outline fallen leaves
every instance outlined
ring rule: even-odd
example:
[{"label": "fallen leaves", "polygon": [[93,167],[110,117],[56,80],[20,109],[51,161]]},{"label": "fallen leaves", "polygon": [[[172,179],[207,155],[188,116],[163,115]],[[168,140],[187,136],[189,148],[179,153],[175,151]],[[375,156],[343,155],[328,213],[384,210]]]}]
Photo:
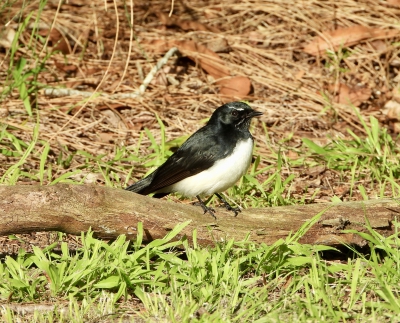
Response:
[{"label": "fallen leaves", "polygon": [[219,79],[230,75],[230,71],[225,65],[223,61],[218,54],[211,50],[207,47],[190,40],[186,40],[182,41],[172,41],[176,47],[178,47],[179,51],[183,54],[187,56],[192,60],[200,65],[205,71],[216,79]]},{"label": "fallen leaves", "polygon": [[219,33],[220,31],[217,27],[208,26],[199,22],[190,20],[181,20],[178,16],[174,15],[169,16],[168,14],[160,12],[155,13],[159,19],[160,19],[161,23],[167,26],[176,26],[180,27],[183,31],[191,30],[204,31],[208,31],[212,32]]},{"label": "fallen leaves", "polygon": [[386,116],[386,121],[387,121],[390,128],[396,133],[400,133],[400,102],[399,89],[398,87],[394,89],[393,90],[393,95],[391,100],[387,101],[383,109],[382,110],[382,114]]},{"label": "fallen leaves", "polygon": [[332,50],[336,51],[342,47],[349,47],[370,39],[383,39],[392,38],[400,34],[400,30],[386,30],[379,28],[375,28],[357,25],[356,26],[348,27],[322,33],[320,36],[314,37],[312,41],[304,47],[303,51],[313,56],[324,54],[328,50]]},{"label": "fallen leaves", "polygon": [[220,85],[220,95],[222,100],[227,102],[233,99],[242,99],[250,93],[251,89],[251,83],[250,79],[244,76],[231,76],[231,72],[219,55],[205,46],[197,43],[191,40],[156,40],[146,44],[150,45],[149,48],[159,52],[165,52],[173,47],[177,47],[182,54],[185,55],[197,64],[216,80],[216,84]]},{"label": "fallen leaves", "polygon": [[56,60],[54,60],[55,67],[59,70],[69,74],[74,73],[76,73],[78,71],[78,67],[75,65],[71,64],[67,64],[61,63]]},{"label": "fallen leaves", "polygon": [[357,86],[351,87],[343,83],[339,83],[336,90],[334,85],[327,86],[330,92],[336,92],[334,98],[334,102],[341,104],[352,105],[359,107],[361,104],[369,99],[371,95],[371,89],[364,87]]},{"label": "fallen leaves", "polygon": [[0,31],[0,48],[7,48],[7,49],[11,48],[13,42],[15,37],[16,33],[14,29],[10,27],[8,27],[3,30]]},{"label": "fallen leaves", "polygon": [[[215,51],[228,52],[230,49],[229,45],[225,39],[220,38],[215,41],[210,41],[207,47],[192,40],[157,40],[150,43],[150,48],[159,52],[165,52],[173,47],[177,47],[179,51],[193,61],[215,79],[216,83],[220,88],[220,94],[221,100],[226,102],[235,99],[242,99],[248,95],[251,91],[252,87],[250,79],[244,76],[231,76],[231,72],[224,62]],[[169,15],[158,11],[156,14],[162,24],[166,26],[177,26],[183,30],[206,31],[216,33],[220,33],[220,29],[192,20],[184,20],[175,15]]]},{"label": "fallen leaves", "polygon": [[55,28],[54,28],[49,31],[49,30],[44,29],[39,32],[40,35],[49,37],[49,41],[52,45],[53,47],[53,51],[59,51],[66,55],[71,53],[72,51],[71,47],[65,36],[61,34],[61,32]]},{"label": "fallen leaves", "polygon": [[400,7],[400,0],[387,0],[387,4],[394,7]]},{"label": "fallen leaves", "polygon": [[[39,35],[45,37],[49,36],[49,42],[53,47],[53,51],[59,51],[65,54],[71,54],[71,47],[67,40],[65,36],[63,36],[56,28],[52,28],[50,32],[48,29],[43,29],[39,31]],[[13,41],[17,34],[13,28],[9,27],[0,33],[0,47],[7,48],[11,48]]]},{"label": "fallen leaves", "polygon": [[225,38],[221,37],[221,38],[212,39],[205,44],[207,48],[217,53],[220,52],[226,53],[231,51],[231,49],[228,42]]},{"label": "fallen leaves", "polygon": [[386,103],[382,112],[386,115],[388,120],[398,122],[400,121],[400,103],[394,100],[391,100]]},{"label": "fallen leaves", "polygon": [[220,87],[220,94],[223,100],[227,100],[228,101],[232,98],[242,98],[246,96],[250,93],[252,88],[250,79],[246,77],[242,76],[233,77],[223,80],[217,81],[217,83]]}]

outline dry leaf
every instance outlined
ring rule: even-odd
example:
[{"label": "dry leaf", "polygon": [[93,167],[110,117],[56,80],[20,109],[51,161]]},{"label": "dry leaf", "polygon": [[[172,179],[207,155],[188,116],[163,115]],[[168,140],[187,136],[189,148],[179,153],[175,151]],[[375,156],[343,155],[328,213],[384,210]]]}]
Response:
[{"label": "dry leaf", "polygon": [[258,31],[252,31],[242,35],[245,37],[250,41],[254,43],[264,42],[264,41],[266,38],[266,36],[260,32]]},{"label": "dry leaf", "polygon": [[100,173],[93,173],[85,171],[83,171],[76,174],[76,173],[69,176],[68,178],[70,178],[80,182],[84,182],[82,183],[87,184],[99,183],[104,181],[104,178],[102,174]]},{"label": "dry leaf", "polygon": [[204,16],[208,19],[213,19],[218,17],[218,11],[219,11],[221,10],[217,10],[214,8],[215,9],[210,9],[208,8],[203,11]]},{"label": "dry leaf", "polygon": [[304,70],[300,70],[295,74],[295,78],[298,80],[301,80],[305,74],[306,72]]},{"label": "dry leaf", "polygon": [[320,36],[315,37],[309,44],[305,46],[303,51],[311,55],[318,55],[325,54],[326,50],[337,50],[341,47],[348,47],[359,43],[368,39],[385,39],[394,37],[400,34],[400,30],[387,30],[357,25],[352,27],[342,28],[333,31],[325,32]]},{"label": "dry leaf", "polygon": [[391,100],[387,102],[386,103],[383,110],[382,111],[383,114],[386,115],[387,119],[391,121],[400,121],[400,103],[393,100]]},{"label": "dry leaf", "polygon": [[392,66],[395,67],[399,67],[400,65],[400,59],[396,57],[395,57],[388,63]]},{"label": "dry leaf", "polygon": [[78,69],[76,65],[72,65],[72,64],[67,65],[63,63],[59,63],[56,59],[54,62],[54,63],[57,69],[58,69],[64,72],[69,73],[73,73],[77,72]]},{"label": "dry leaf", "polygon": [[205,43],[205,45],[206,47],[214,52],[219,53],[217,52],[227,53],[231,51],[231,49],[228,42],[225,38],[217,38]]},{"label": "dry leaf", "polygon": [[[400,103],[400,86],[395,86],[397,87],[394,87],[390,94],[391,94],[392,97],[395,101]],[[400,79],[400,74],[399,74],[395,77]]]},{"label": "dry leaf", "polygon": [[387,0],[387,4],[394,7],[400,7],[400,0]]},{"label": "dry leaf", "polygon": [[148,49],[152,49],[158,52],[164,52],[168,51],[171,47],[177,47],[181,53],[187,56],[192,60],[201,66],[205,71],[216,79],[222,78],[230,75],[230,71],[224,64],[223,60],[214,52],[208,49],[206,46],[198,44],[193,41],[181,41],[173,40],[169,41],[159,40],[154,41],[150,42],[151,47]]},{"label": "dry leaf", "polygon": [[242,76],[238,76],[223,80],[215,82],[220,86],[221,101],[228,102],[232,99],[242,99],[250,93],[251,89],[251,82],[249,78]]},{"label": "dry leaf", "polygon": [[107,143],[114,143],[116,137],[117,136],[113,133],[99,132],[101,133],[97,133],[97,135],[99,139],[100,142]]},{"label": "dry leaf", "polygon": [[177,26],[186,31],[188,30],[203,31],[208,31],[218,33],[221,31],[219,29],[211,26],[208,26],[199,22],[195,21],[186,20],[182,20],[178,17],[174,15],[170,16],[169,15],[165,13],[157,12],[156,14],[159,19],[160,19],[161,23],[167,26]]},{"label": "dry leaf", "polygon": [[392,127],[394,133],[400,133],[400,123],[398,122],[397,122],[393,124]]},{"label": "dry leaf", "polygon": [[109,123],[110,125],[116,129],[120,129],[127,130],[126,126],[125,125],[122,121],[119,115],[114,110],[110,109],[106,109],[101,111],[101,114],[105,116],[105,121]]},{"label": "dry leaf", "polygon": [[286,155],[289,159],[296,160],[299,158],[299,154],[297,152],[290,150],[286,153]]},{"label": "dry leaf", "polygon": [[[113,26],[108,26],[109,28],[108,27],[105,31],[104,29],[103,35],[104,37],[109,39],[113,39],[115,38],[117,33],[117,29]],[[124,28],[120,28],[118,31],[118,40],[123,40],[125,36],[125,30]],[[95,40],[95,36],[90,39]]]},{"label": "dry leaf", "polygon": [[400,131],[400,103],[394,100],[391,100],[387,102],[382,110],[382,114],[385,115],[388,122],[389,126],[395,133],[399,133]]},{"label": "dry leaf", "polygon": [[370,43],[373,48],[377,51],[383,52],[387,50],[389,47],[387,42],[383,40],[375,40]]},{"label": "dry leaf", "polygon": [[[337,91],[338,91],[334,98],[334,102],[342,104],[347,104],[345,105],[351,104],[357,107],[370,98],[371,94],[371,89],[364,87],[353,87],[351,88],[345,84],[340,83]],[[328,88],[329,91],[332,92],[336,89],[334,85],[330,85]]]},{"label": "dry leaf", "polygon": [[42,36],[48,36],[51,43],[53,47],[53,51],[59,51],[64,54],[66,55],[71,53],[72,51],[70,46],[65,37],[55,28],[53,28],[50,32],[50,34],[48,30],[42,30],[38,33]]},{"label": "dry leaf", "polygon": [[334,189],[336,197],[337,196],[342,197],[346,195],[349,191],[349,190],[348,186],[344,185],[340,186],[339,186]]},{"label": "dry leaf", "polygon": [[318,177],[312,180],[308,181],[307,182],[307,187],[312,188],[317,188],[321,185],[321,181],[322,181],[320,177]]},{"label": "dry leaf", "polygon": [[326,171],[326,166],[324,165],[318,165],[320,166],[316,166],[308,168],[305,174],[307,174],[313,178],[314,178]]},{"label": "dry leaf", "polygon": [[193,41],[174,41],[174,43],[178,48],[180,52],[188,56],[192,60],[199,64],[205,71],[216,79],[219,79],[230,75],[230,71],[224,64],[223,60],[214,52],[203,45],[198,44]]},{"label": "dry leaf", "polygon": [[[82,7],[86,4],[88,3],[84,0],[68,0],[68,4],[72,6],[81,7]],[[58,7],[58,2],[57,5]]]},{"label": "dry leaf", "polygon": [[158,71],[155,77],[151,82],[151,84],[156,85],[158,85],[167,86],[168,84],[167,74],[170,72],[171,68],[170,66],[164,66],[163,68]]},{"label": "dry leaf", "polygon": [[1,47],[6,48],[11,48],[13,40],[14,40],[16,33],[14,29],[10,27],[8,27],[0,33],[0,49]]}]

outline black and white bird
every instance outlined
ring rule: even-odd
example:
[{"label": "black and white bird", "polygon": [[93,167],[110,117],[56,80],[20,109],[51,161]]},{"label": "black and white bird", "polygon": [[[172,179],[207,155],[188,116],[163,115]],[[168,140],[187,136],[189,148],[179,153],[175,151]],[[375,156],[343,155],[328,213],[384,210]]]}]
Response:
[{"label": "black and white bird", "polygon": [[146,177],[125,189],[143,195],[155,193],[153,197],[160,198],[170,193],[177,192],[187,197],[197,196],[204,213],[208,212],[215,218],[214,210],[204,204],[200,196],[214,194],[220,199],[227,209],[233,211],[237,215],[240,209],[231,207],[222,197],[219,193],[224,191],[232,186],[245,174],[252,160],[253,138],[249,130],[251,119],[263,113],[253,110],[248,104],[241,102],[231,102],[223,105],[215,110],[207,124],[190,136],[176,152],[166,160],[167,161]]}]

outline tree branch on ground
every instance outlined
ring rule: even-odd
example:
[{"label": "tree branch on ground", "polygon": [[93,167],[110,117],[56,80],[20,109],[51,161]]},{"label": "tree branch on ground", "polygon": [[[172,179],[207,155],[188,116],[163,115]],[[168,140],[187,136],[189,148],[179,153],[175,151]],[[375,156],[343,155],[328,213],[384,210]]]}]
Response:
[{"label": "tree branch on ground", "polygon": [[398,200],[387,199],[352,202],[317,204],[263,208],[254,208],[245,210],[236,217],[219,207],[216,212],[217,220],[206,214],[204,215],[200,207],[172,202],[139,195],[124,190],[97,186],[58,184],[51,186],[21,185],[15,186],[0,186],[0,235],[4,235],[46,231],[59,231],[76,235],[91,228],[99,238],[112,239],[123,233],[130,239],[135,239],[138,223],[142,221],[145,235],[144,242],[164,237],[178,222],[191,221],[178,238],[185,236],[191,241],[193,230],[197,230],[198,244],[205,246],[215,242],[233,238],[237,241],[245,238],[248,233],[251,241],[270,244],[295,232],[316,215],[322,213],[320,218],[299,241],[303,243],[320,244],[335,246],[344,243],[363,247],[366,243],[359,235],[342,231],[349,229],[365,231],[366,218],[375,230],[385,236],[393,234],[392,222],[400,211]]}]

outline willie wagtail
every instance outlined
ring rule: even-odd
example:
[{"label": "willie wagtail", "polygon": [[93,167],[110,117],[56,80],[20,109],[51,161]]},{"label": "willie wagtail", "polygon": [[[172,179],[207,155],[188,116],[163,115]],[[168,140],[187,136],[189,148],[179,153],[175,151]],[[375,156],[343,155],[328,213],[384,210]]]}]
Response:
[{"label": "willie wagtail", "polygon": [[231,102],[223,105],[215,110],[207,124],[197,131],[184,142],[182,146],[151,174],[125,189],[143,195],[154,193],[154,197],[160,198],[173,192],[177,192],[188,197],[196,196],[199,201],[204,213],[208,212],[215,218],[214,210],[206,206],[199,196],[203,195],[210,195],[214,194],[218,197],[228,210],[233,211],[237,215],[240,209],[231,207],[222,197],[219,193],[234,185],[246,172],[251,162],[253,146],[253,138],[249,130],[251,119],[263,113],[255,111],[244,102]]}]

